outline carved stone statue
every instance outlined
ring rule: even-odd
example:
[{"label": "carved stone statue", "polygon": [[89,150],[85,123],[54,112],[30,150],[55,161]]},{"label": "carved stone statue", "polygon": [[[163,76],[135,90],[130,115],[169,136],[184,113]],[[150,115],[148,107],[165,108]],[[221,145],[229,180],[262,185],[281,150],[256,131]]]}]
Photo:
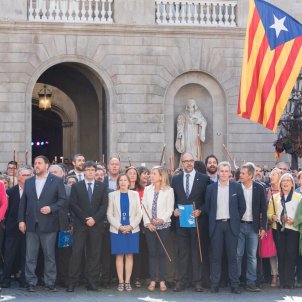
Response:
[{"label": "carved stone statue", "polygon": [[175,146],[178,152],[182,154],[188,152],[193,155],[195,160],[201,160],[202,158],[201,143],[205,141],[205,133],[207,124],[206,120],[202,114],[194,99],[188,99],[185,109],[182,113],[180,113],[177,119],[177,135],[176,139]]}]

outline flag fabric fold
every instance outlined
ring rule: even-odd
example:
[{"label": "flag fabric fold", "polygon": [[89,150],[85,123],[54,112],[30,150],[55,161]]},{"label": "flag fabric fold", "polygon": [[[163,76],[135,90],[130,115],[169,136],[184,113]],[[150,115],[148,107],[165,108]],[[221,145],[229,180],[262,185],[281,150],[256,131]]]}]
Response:
[{"label": "flag fabric fold", "polygon": [[250,4],[246,34],[238,105],[237,114],[242,117],[261,124],[270,130],[275,131],[302,66],[302,24],[283,11],[267,2],[262,0],[250,0]]}]

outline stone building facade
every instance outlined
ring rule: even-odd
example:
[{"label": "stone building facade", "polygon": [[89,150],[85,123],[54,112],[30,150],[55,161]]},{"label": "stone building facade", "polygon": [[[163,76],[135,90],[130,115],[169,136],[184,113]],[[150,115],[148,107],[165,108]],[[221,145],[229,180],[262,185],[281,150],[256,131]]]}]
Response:
[{"label": "stone building facade", "polygon": [[[237,117],[236,113],[248,4],[247,0],[214,2],[233,8],[227,22],[215,23],[226,11],[218,12],[212,24],[173,24],[160,21],[169,20],[169,14],[176,14],[177,8],[164,8],[170,1],[134,0],[86,0],[87,7],[81,6],[88,18],[96,2],[100,5],[98,14],[104,22],[65,20],[55,20],[54,14],[63,14],[54,6],[61,1],[46,0],[2,0],[0,4],[0,148],[0,168],[4,169],[6,163],[11,160],[15,148],[20,162],[24,162],[24,155],[27,149],[31,156],[33,136],[32,121],[35,117],[33,106],[37,106],[37,92],[46,84],[53,92],[53,112],[58,115],[62,125],[62,154],[56,154],[68,158],[78,152],[85,154],[87,159],[100,160],[104,154],[106,159],[115,154],[119,154],[124,166],[130,158],[132,164],[137,165],[144,162],[148,167],[159,163],[162,149],[166,143],[165,163],[169,166],[169,154],[174,153],[176,166],[179,159],[174,147],[175,139],[176,118],[183,109],[187,99],[194,98],[207,120],[206,140],[202,147],[203,157],[214,152],[220,160],[226,159],[223,143],[239,164],[246,160],[271,166],[275,163],[273,142],[277,136],[258,125]],[[302,21],[302,0],[295,0],[289,8],[282,0],[271,2],[282,7]],[[50,20],[42,20],[43,4],[52,2]],[[42,9],[38,14],[40,18],[34,19],[33,7],[40,3]],[[189,17],[193,22],[198,12],[193,9]],[[41,117],[42,131],[48,127]],[[201,1],[189,1],[191,5],[200,5]],[[72,16],[78,11],[69,11]],[[110,15],[107,14],[110,1]],[[69,3],[74,0],[61,0]],[[178,19],[182,18],[180,9]]]}]

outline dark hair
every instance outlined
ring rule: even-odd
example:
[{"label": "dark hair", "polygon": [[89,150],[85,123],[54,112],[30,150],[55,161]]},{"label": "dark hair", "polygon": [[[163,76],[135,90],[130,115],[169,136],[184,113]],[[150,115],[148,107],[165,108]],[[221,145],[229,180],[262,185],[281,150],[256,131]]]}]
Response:
[{"label": "dark hair", "polygon": [[140,177],[142,173],[146,172],[150,173],[150,171],[147,167],[143,166],[139,166],[141,167],[137,167],[137,170],[139,174]]},{"label": "dark hair", "polygon": [[136,171],[137,177],[135,184],[135,189],[141,189],[140,180],[140,175],[136,167],[132,166],[129,166],[125,171],[126,175],[128,171],[132,169]]},{"label": "dark hair", "polygon": [[218,166],[218,161],[217,157],[213,154],[212,154],[208,156],[207,156],[205,160],[205,165],[207,165],[210,158],[214,158],[216,161]]},{"label": "dark hair", "polygon": [[97,164],[93,161],[86,161],[84,164],[84,170],[87,168],[93,167],[96,171],[97,169]]},{"label": "dark hair", "polygon": [[38,155],[40,156],[36,156],[34,159],[34,163],[36,160],[36,159],[40,159],[39,158],[43,160],[45,164],[49,164],[50,163],[48,158],[47,157],[43,155]]},{"label": "dark hair", "polygon": [[126,177],[128,180],[129,183],[128,190],[130,186],[130,180],[129,176],[125,173],[120,173],[117,178],[116,185],[117,183],[117,190],[119,190],[120,189],[119,184],[120,179],[122,176],[126,176]]},{"label": "dark hair", "polygon": [[70,175],[66,177],[65,180],[65,185],[67,183],[69,179],[73,179],[72,178],[76,180],[77,183],[78,181],[78,179],[76,175]]},{"label": "dark hair", "polygon": [[7,166],[10,165],[15,165],[17,168],[18,163],[15,161],[9,161],[7,165]]},{"label": "dark hair", "polygon": [[79,153],[77,155],[76,153],[73,157],[73,161],[76,161],[77,157],[81,156],[85,158],[84,155],[83,155]]},{"label": "dark hair", "polygon": [[206,174],[206,166],[204,162],[202,161],[195,161],[194,164],[194,169],[199,172],[205,174]]}]

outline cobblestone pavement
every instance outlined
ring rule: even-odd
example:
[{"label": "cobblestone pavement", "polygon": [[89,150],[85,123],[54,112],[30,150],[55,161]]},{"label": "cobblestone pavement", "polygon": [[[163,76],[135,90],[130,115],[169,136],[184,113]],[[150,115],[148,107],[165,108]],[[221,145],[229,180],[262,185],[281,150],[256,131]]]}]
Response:
[{"label": "cobblestone pavement", "polygon": [[68,301],[72,302],[99,301],[114,302],[119,301],[123,302],[134,301],[167,302],[206,301],[215,302],[213,301],[234,302],[238,301],[251,302],[266,302],[275,301],[298,302],[302,302],[302,289],[286,290],[273,289],[268,287],[264,288],[261,293],[250,293],[243,291],[241,295],[237,295],[231,294],[227,288],[223,289],[217,294],[212,294],[208,291],[201,293],[196,293],[192,290],[188,288],[185,292],[175,293],[170,290],[165,293],[156,292],[152,293],[148,292],[146,288],[135,289],[130,293],[125,292],[119,293],[114,288],[110,289],[105,289],[100,292],[88,292],[84,287],[76,288],[75,293],[67,293],[64,288],[58,288],[58,292],[52,293],[46,292],[43,287],[37,287],[37,291],[34,293],[29,293],[24,289],[20,289],[17,287],[13,286],[8,289],[3,289],[1,294],[3,298],[0,301],[34,301],[53,302]]}]

